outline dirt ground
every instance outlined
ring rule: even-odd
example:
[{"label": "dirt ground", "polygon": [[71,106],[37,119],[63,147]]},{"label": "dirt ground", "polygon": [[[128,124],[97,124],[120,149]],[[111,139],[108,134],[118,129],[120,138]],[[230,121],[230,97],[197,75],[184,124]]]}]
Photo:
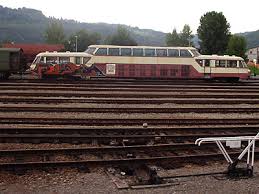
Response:
[{"label": "dirt ground", "polygon": [[[23,175],[17,175],[5,172],[0,173],[0,193],[23,193],[21,194],[40,193],[55,194],[59,193],[66,194],[71,193],[75,194],[80,193],[118,193],[122,194],[133,193],[229,193],[243,193],[241,194],[250,193],[259,193],[259,161],[257,161],[255,165],[255,170],[254,177],[247,179],[227,179],[224,175],[220,175],[195,177],[179,178],[171,180],[173,184],[172,186],[161,187],[157,188],[133,189],[118,189],[111,178],[107,174],[103,168],[94,168],[90,173],[80,172],[74,169],[65,169],[46,172],[47,171],[36,171],[28,172]],[[200,173],[208,171],[213,172],[226,170],[227,163],[215,164],[210,164],[202,167],[188,166],[181,169],[166,171],[170,174],[175,174],[182,173],[187,174]]]}]

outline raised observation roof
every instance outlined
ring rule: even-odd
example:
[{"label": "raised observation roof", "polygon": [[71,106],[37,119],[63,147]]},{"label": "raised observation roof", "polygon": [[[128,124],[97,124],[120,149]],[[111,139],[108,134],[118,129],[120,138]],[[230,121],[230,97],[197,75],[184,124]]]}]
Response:
[{"label": "raised observation roof", "polygon": [[242,58],[237,56],[221,55],[200,55],[194,58],[202,60],[203,59],[214,60],[245,60]]},{"label": "raised observation roof", "polygon": [[96,48],[146,48],[161,49],[183,49],[192,50],[196,50],[196,48],[192,47],[165,47],[167,46],[161,47],[162,46],[158,47],[160,46],[125,46],[109,45],[91,45],[87,48],[95,47]]}]

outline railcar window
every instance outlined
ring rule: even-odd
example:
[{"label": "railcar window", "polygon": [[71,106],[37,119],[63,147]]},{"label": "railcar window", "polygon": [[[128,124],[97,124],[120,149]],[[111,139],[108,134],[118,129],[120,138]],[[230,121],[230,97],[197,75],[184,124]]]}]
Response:
[{"label": "railcar window", "polygon": [[201,66],[203,66],[203,60],[199,59],[196,59],[196,62]]},{"label": "railcar window", "polygon": [[100,48],[96,51],[95,55],[102,56],[106,56],[107,54],[107,48]]},{"label": "railcar window", "polygon": [[191,53],[187,50],[180,50],[180,56],[183,57],[192,57]]},{"label": "railcar window", "polygon": [[83,60],[83,64],[86,64],[90,59],[90,57],[84,57]]},{"label": "railcar window", "polygon": [[191,50],[192,53],[194,57],[200,56],[201,54],[196,50]]},{"label": "railcar window", "polygon": [[152,56],[150,57],[155,56],[155,49],[145,49],[145,56],[149,56],[147,57]]},{"label": "railcar window", "polygon": [[171,57],[179,57],[179,50],[175,49],[168,49],[168,56]]},{"label": "railcar window", "polygon": [[238,67],[237,66],[237,61],[233,60],[228,60],[227,63],[227,67],[232,68]]},{"label": "railcar window", "polygon": [[166,57],[167,55],[167,50],[165,49],[156,49],[157,56],[160,57]]},{"label": "railcar window", "polygon": [[215,60],[215,67],[220,67],[220,65],[219,60]]},{"label": "railcar window", "polygon": [[60,64],[65,63],[69,63],[70,62],[70,58],[68,57],[59,57],[59,62]]},{"label": "railcar window", "polygon": [[75,57],[75,63],[77,64],[81,64],[81,60],[80,59],[82,58],[78,57]]},{"label": "railcar window", "polygon": [[87,49],[86,52],[86,53],[91,54],[93,54],[96,49],[97,48],[91,47]]},{"label": "railcar window", "polygon": [[242,62],[242,63],[245,69],[246,68],[248,67],[246,63],[243,61]]},{"label": "railcar window", "polygon": [[209,67],[210,65],[210,61],[211,60],[207,59],[205,61],[205,67]]},{"label": "railcar window", "polygon": [[239,68],[244,68],[244,66],[242,62],[243,61],[239,61]]},{"label": "railcar window", "polygon": [[46,57],[46,63],[49,64],[56,63],[54,64],[58,63],[57,57]]},{"label": "railcar window", "polygon": [[114,56],[119,56],[119,48],[109,48],[109,55]]},{"label": "railcar window", "polygon": [[133,56],[143,56],[143,49],[139,48],[133,48]]},{"label": "railcar window", "polygon": [[131,56],[131,48],[121,48],[121,56]]},{"label": "railcar window", "polygon": [[219,67],[226,67],[226,61],[224,60],[220,60],[219,63]]}]

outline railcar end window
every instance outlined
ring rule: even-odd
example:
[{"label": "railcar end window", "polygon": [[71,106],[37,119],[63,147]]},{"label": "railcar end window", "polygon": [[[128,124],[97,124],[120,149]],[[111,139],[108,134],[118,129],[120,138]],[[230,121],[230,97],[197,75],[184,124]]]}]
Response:
[{"label": "railcar end window", "polygon": [[134,48],[133,51],[133,56],[143,56],[143,49],[139,48]]},{"label": "railcar end window", "polygon": [[119,48],[109,48],[109,55],[114,56],[119,56]]},{"label": "railcar end window", "polygon": [[93,54],[96,49],[97,48],[91,47],[87,49],[86,52],[86,53],[91,54]]},{"label": "railcar end window", "polygon": [[175,49],[168,49],[168,56],[171,57],[179,57],[179,50]]},{"label": "railcar end window", "polygon": [[167,55],[167,50],[165,49],[156,49],[157,56],[160,57],[166,57]]},{"label": "railcar end window", "polygon": [[192,57],[191,53],[187,50],[180,50],[180,56],[183,57]]},{"label": "railcar end window", "polygon": [[107,48],[100,48],[96,51],[95,55],[102,56],[106,56],[107,54]]},{"label": "railcar end window", "polygon": [[121,48],[121,56],[131,56],[131,48]]},{"label": "railcar end window", "polygon": [[192,53],[194,57],[200,56],[201,55],[198,51],[193,49],[194,50],[191,50]]},{"label": "railcar end window", "polygon": [[155,49],[145,49],[145,56],[150,57],[156,56],[155,55]]}]

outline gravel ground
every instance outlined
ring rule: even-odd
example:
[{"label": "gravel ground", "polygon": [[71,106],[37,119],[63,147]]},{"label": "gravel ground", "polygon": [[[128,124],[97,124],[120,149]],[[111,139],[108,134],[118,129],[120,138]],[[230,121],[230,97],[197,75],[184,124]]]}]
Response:
[{"label": "gravel ground", "polygon": [[130,114],[124,113],[120,114],[110,113],[71,113],[73,112],[65,113],[51,112],[47,113],[43,112],[12,112],[10,113],[0,113],[0,117],[8,117],[12,118],[17,117],[26,118],[30,117],[43,118],[67,118],[74,119],[72,118],[85,119],[103,118],[107,119],[111,118],[118,119],[135,119],[133,118],[139,119],[137,118],[145,119],[149,119],[165,118],[163,119],[171,118],[184,119],[191,118],[189,119],[196,118],[202,119],[207,118],[213,118],[211,119],[222,118],[259,118],[259,113],[242,113],[244,114],[236,113],[200,113],[202,114],[196,113],[169,113],[171,114],[162,113],[156,114],[158,113],[133,113],[135,114],[129,113]]},{"label": "gravel ground", "polygon": [[[173,186],[156,188],[140,189],[137,190],[131,189],[118,190],[114,183],[105,172],[104,169],[94,168],[96,169],[89,173],[79,172],[74,169],[65,169],[48,172],[44,171],[33,171],[21,176],[3,172],[0,175],[0,193],[45,193],[49,194],[58,193],[116,193],[124,194],[131,193],[234,193],[259,193],[259,176],[258,169],[255,167],[255,177],[248,179],[234,180],[226,179],[222,174],[219,178],[217,174],[218,179],[212,176],[180,178],[172,180],[175,184]],[[203,172],[208,168],[210,172],[215,171],[220,171],[225,170],[226,164],[211,164],[208,166],[203,167],[189,166],[177,170],[184,174],[187,174]],[[259,167],[259,162],[256,162],[255,166]],[[169,173],[173,174],[172,169]]]}]

